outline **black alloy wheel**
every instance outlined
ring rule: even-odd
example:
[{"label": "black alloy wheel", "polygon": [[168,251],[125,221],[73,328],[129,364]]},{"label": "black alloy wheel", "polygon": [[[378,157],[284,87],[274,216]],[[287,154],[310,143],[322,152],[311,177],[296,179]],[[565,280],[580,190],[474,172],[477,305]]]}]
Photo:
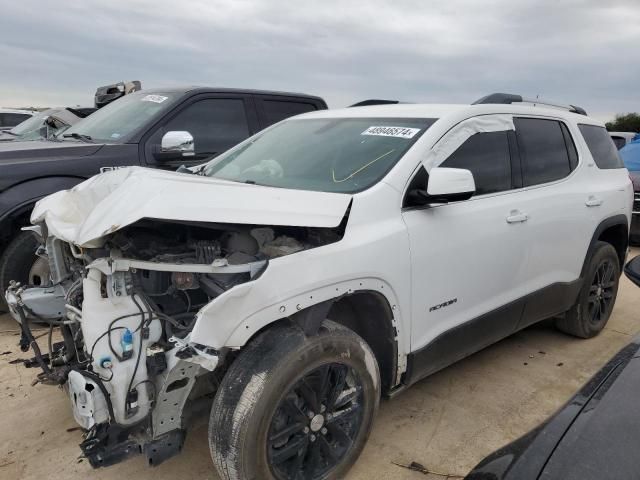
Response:
[{"label": "black alloy wheel", "polygon": [[275,476],[280,479],[313,480],[322,478],[340,462],[349,450],[361,427],[363,415],[362,393],[363,389],[355,371],[347,365],[336,363],[331,363],[321,366],[308,373],[292,387],[283,398],[272,419],[268,436],[267,454]]},{"label": "black alloy wheel", "polygon": [[253,479],[258,480],[342,480],[364,448],[379,404],[381,384],[377,360],[368,344],[351,329],[326,319],[316,334],[308,336],[297,324],[283,322],[269,327],[252,339],[231,362],[218,389],[212,406],[209,427],[209,444],[214,464],[221,480]]},{"label": "black alloy wheel", "polygon": [[616,268],[611,260],[605,259],[597,268],[591,284],[587,301],[588,314],[592,323],[599,324],[605,317],[608,318],[615,296],[615,288],[617,284],[615,277]]},{"label": "black alloy wheel", "polygon": [[620,275],[620,266],[621,262],[618,253],[612,245],[598,240],[594,246],[589,258],[585,263],[580,291],[574,303],[568,311],[556,318],[556,325],[559,330],[574,336],[582,338],[592,338],[604,329],[612,313],[617,295]]}]

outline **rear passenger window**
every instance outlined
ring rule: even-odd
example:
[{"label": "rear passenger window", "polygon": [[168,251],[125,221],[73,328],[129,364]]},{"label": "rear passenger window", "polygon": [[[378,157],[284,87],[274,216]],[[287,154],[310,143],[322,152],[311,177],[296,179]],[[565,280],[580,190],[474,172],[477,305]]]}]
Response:
[{"label": "rear passenger window", "polygon": [[[523,165],[523,180],[525,186],[537,185],[561,179],[569,175],[572,170],[572,163],[577,164],[577,155],[569,134],[567,141],[571,141],[568,149],[561,123],[555,120],[524,118],[514,118],[514,122],[520,154]],[[571,163],[570,156],[574,158]]]},{"label": "rear passenger window", "polygon": [[268,100],[262,100],[265,123],[264,127],[265,127],[295,115],[317,110],[316,109],[315,105],[309,103]]},{"label": "rear passenger window", "polygon": [[598,168],[603,169],[625,168],[623,162],[619,155],[616,147],[609,134],[604,127],[583,124],[579,124],[579,128],[583,136],[591,154]]},{"label": "rear passenger window", "polygon": [[511,176],[511,164],[508,138],[506,130],[501,132],[479,133],[472,136],[455,151],[441,166],[443,167],[469,169],[473,174],[476,187],[476,195],[499,192],[512,189]]}]

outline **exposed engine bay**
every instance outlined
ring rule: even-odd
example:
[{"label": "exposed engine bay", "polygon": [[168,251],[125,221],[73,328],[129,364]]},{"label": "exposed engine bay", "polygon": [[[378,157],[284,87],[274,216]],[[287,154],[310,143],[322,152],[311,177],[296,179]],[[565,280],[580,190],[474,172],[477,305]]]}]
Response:
[{"label": "exposed engine bay", "polygon": [[[233,352],[190,342],[189,335],[199,318],[200,309],[236,286],[258,278],[272,259],[339,241],[344,233],[345,222],[334,228],[240,225],[143,219],[105,236],[97,248],[82,248],[48,235],[44,223],[32,228],[42,236],[44,242],[37,252],[49,263],[51,284],[46,286],[11,285],[6,295],[11,313],[22,326],[21,349],[34,349],[35,358],[28,363],[41,369],[37,380],[43,384],[62,385],[68,391],[75,419],[86,432],[81,448],[93,467],[107,466],[139,452],[145,454],[150,464],[157,464],[179,451],[183,443],[189,413],[199,400],[210,400]],[[42,353],[32,334],[29,326],[34,322],[49,324],[48,352]],[[52,341],[56,329],[62,341]]]}]

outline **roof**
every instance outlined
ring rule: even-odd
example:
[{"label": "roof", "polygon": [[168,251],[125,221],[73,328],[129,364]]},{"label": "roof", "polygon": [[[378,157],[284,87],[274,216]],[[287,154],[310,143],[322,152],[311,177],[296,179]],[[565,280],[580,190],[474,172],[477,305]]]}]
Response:
[{"label": "roof", "polygon": [[38,112],[34,111],[22,109],[4,108],[0,107],[0,113],[11,113],[22,114],[33,115]]},{"label": "roof", "polygon": [[150,94],[167,92],[168,93],[214,93],[237,94],[285,96],[304,98],[312,100],[324,102],[325,101],[321,97],[302,93],[263,90],[236,88],[213,87],[193,86],[175,86],[175,87],[144,89],[139,91],[143,94]]},{"label": "roof", "polygon": [[460,121],[466,118],[479,115],[496,114],[531,115],[543,115],[568,120],[575,122],[603,126],[603,123],[595,119],[560,108],[537,106],[526,104],[479,104],[475,105],[461,104],[394,104],[390,105],[378,105],[319,111],[306,113],[295,118],[364,118],[368,117],[381,118],[440,118],[448,117],[452,120]]}]

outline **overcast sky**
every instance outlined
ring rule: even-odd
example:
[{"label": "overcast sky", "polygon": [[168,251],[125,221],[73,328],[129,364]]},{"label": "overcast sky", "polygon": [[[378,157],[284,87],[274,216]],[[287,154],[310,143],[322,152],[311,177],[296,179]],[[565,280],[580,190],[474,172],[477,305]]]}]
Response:
[{"label": "overcast sky", "polygon": [[468,103],[490,92],[506,92],[545,97],[582,106],[591,114],[605,120],[617,112],[640,111],[640,0],[561,1],[517,0],[377,1],[207,0],[187,1],[144,0],[59,2],[22,0],[3,0],[0,5],[0,106],[92,105],[96,86],[136,78],[147,88],[188,84],[297,91],[323,96],[331,107],[341,107],[365,98],[388,98],[427,103]]}]

